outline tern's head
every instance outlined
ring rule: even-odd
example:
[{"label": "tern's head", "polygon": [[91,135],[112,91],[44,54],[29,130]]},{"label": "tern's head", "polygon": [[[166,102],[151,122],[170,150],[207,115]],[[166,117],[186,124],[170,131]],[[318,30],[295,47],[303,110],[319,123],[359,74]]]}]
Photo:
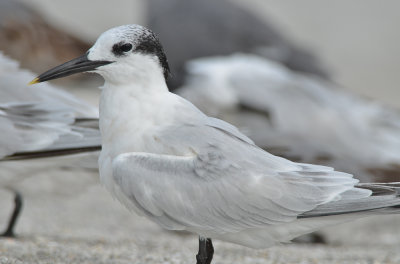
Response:
[{"label": "tern's head", "polygon": [[158,75],[166,79],[169,73],[169,68],[166,56],[158,39],[154,33],[145,27],[138,25],[126,25],[114,28],[103,33],[85,55],[72,60],[56,67],[42,74],[32,81],[31,84],[46,81],[63,77],[80,72],[95,72],[101,74],[108,82],[130,82],[139,77],[149,78],[157,78]]}]

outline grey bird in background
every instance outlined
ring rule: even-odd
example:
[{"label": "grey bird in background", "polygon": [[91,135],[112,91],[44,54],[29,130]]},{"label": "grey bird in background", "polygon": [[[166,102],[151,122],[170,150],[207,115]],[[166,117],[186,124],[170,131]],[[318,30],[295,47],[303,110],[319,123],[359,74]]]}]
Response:
[{"label": "grey bird in background", "polygon": [[[19,182],[31,176],[43,173],[52,168],[79,168],[93,172],[97,169],[97,154],[84,157],[71,158],[67,161],[59,159],[38,159],[38,158],[70,155],[85,152],[99,151],[100,147],[100,134],[98,128],[98,111],[96,107],[91,106],[68,93],[56,88],[49,84],[45,84],[37,87],[28,87],[26,81],[34,77],[33,73],[19,68],[18,63],[0,53],[0,126],[1,130],[0,145],[0,187],[15,192],[15,209],[2,236],[15,236],[14,229],[22,204],[23,191],[19,191]],[[76,191],[83,187],[90,178],[81,177],[80,182],[74,189]]]},{"label": "grey bird in background", "polygon": [[231,122],[241,128],[259,146],[277,155],[296,161],[314,163],[330,166],[354,174],[363,182],[381,182],[400,181],[400,112],[375,102],[347,92],[331,82],[314,76],[292,71],[282,64],[251,54],[232,54],[234,55],[196,59],[187,64],[187,80],[185,85],[176,92],[189,100],[206,113]]},{"label": "grey bird in background", "polygon": [[172,78],[168,81],[169,89],[173,90],[183,84],[185,73],[184,65],[188,61],[195,58],[217,55],[226,55],[236,52],[252,52],[279,62],[296,71],[315,74],[325,78],[329,76],[325,68],[312,53],[290,41],[274,27],[273,23],[263,21],[250,12],[227,0],[201,0],[150,0],[146,2],[148,6],[147,25],[163,40],[163,44],[171,65]]},{"label": "grey bird in background", "polygon": [[18,63],[0,53],[0,82],[1,126],[4,133],[8,132],[0,139],[1,145],[0,154],[3,159],[13,160],[25,158],[25,155],[34,157],[37,150],[60,151],[60,155],[64,149],[83,149],[99,143],[98,122],[98,109],[78,99],[69,93],[64,91],[49,84],[40,86],[33,89],[26,84],[25,80],[35,75],[31,72],[26,70],[20,69]]}]

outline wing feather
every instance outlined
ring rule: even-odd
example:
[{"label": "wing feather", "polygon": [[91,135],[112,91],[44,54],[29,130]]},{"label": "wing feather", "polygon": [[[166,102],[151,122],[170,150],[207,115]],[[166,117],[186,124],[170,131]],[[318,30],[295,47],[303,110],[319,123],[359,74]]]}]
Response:
[{"label": "wing feather", "polygon": [[[310,172],[310,168],[303,167],[304,171],[277,173],[273,175],[253,173],[236,167],[232,164],[222,170],[214,163],[210,165],[207,160],[199,156],[185,157],[144,153],[125,153],[116,157],[113,162],[113,178],[125,196],[139,204],[142,210],[155,221],[167,228],[161,221],[164,216],[189,230],[200,230],[217,233],[236,232],[246,229],[286,223],[295,220],[300,214],[313,209],[319,205],[332,201],[343,192],[352,188],[358,182],[349,175],[344,173],[337,173],[328,168],[317,175],[310,174],[304,177],[300,174]],[[211,177],[203,177],[203,170],[206,166],[209,174],[216,174]]]}]

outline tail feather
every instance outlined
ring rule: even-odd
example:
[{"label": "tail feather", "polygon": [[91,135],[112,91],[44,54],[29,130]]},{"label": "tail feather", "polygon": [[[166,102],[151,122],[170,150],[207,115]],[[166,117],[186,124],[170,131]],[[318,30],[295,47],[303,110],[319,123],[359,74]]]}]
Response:
[{"label": "tail feather", "polygon": [[[305,218],[329,216],[335,215],[350,214],[370,211],[378,213],[400,213],[400,182],[395,182],[393,183],[387,183],[383,184],[377,183],[365,183],[356,185],[356,188],[342,194],[341,199],[321,205],[310,211],[301,214],[298,218]],[[372,192],[370,196],[355,199],[350,193],[361,189],[366,189]]]}]

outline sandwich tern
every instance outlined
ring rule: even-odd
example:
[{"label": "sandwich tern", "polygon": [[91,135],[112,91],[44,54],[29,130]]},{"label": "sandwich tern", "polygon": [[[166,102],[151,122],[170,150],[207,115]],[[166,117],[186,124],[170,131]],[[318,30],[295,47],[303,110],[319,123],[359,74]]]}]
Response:
[{"label": "sandwich tern", "polygon": [[282,242],[286,242],[299,235],[311,232],[325,226],[375,214],[396,213],[400,204],[398,184],[358,184],[358,180],[349,174],[336,171],[328,167],[294,162],[273,155],[258,147],[235,127],[221,120],[209,117],[200,111],[192,104],[179,96],[169,92],[166,84],[169,68],[166,56],[158,39],[152,31],[139,25],[124,25],[104,32],[86,54],[47,71],[30,82],[32,84],[87,71],[98,73],[105,78],[105,84],[101,87],[100,110],[100,125],[102,148],[99,159],[100,182],[124,205],[169,230],[186,230],[199,235],[199,251],[196,257],[198,263],[211,263],[214,251],[211,239],[218,239],[254,248],[265,248]]}]

